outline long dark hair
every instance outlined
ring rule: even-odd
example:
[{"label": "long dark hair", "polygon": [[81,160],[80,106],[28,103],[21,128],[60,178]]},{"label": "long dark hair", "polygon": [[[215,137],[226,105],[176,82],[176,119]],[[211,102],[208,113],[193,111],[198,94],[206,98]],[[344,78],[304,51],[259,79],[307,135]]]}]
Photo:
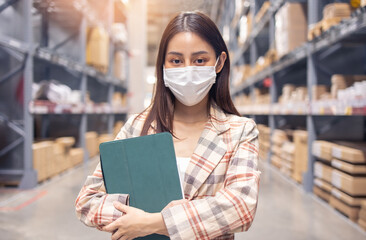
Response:
[{"label": "long dark hair", "polygon": [[159,48],[156,65],[156,72],[157,80],[151,105],[143,112],[149,111],[141,132],[141,135],[146,135],[153,121],[156,121],[155,129],[156,133],[165,132],[170,132],[173,136],[173,126],[174,104],[175,98],[169,88],[164,86],[163,73],[163,65],[164,65],[167,46],[172,37],[181,32],[191,32],[196,34],[209,43],[215,51],[216,57],[220,56],[223,51],[227,54],[227,58],[221,71],[217,75],[215,83],[210,90],[209,95],[209,103],[213,101],[226,113],[238,115],[239,114],[234,105],[230,96],[229,84],[230,62],[228,51],[225,43],[218,29],[213,21],[207,16],[202,13],[196,11],[194,12],[183,12],[174,17],[168,24],[162,36]]}]

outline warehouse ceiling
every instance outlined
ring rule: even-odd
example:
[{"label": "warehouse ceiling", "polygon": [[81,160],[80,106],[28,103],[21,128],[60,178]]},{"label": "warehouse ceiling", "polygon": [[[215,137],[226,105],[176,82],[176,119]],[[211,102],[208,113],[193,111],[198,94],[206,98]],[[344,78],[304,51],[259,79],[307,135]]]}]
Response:
[{"label": "warehouse ceiling", "polygon": [[184,11],[190,11],[199,10],[210,16],[216,23],[219,17],[219,8],[224,0],[160,0],[148,0],[147,3],[148,23],[147,28],[148,54],[148,66],[154,66],[155,64],[157,52],[161,37],[164,30],[170,19],[179,12]]}]

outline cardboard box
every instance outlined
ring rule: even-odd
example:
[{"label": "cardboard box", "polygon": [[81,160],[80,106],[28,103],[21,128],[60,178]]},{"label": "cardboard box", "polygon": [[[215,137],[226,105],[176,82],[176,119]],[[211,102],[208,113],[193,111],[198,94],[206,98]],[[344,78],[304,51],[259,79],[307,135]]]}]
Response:
[{"label": "cardboard box", "polygon": [[358,218],[358,223],[361,228],[363,228],[366,232],[366,220],[364,220],[360,218],[359,220]]},{"label": "cardboard box", "polygon": [[312,152],[314,156],[326,161],[329,162],[333,159],[332,152],[332,148],[334,145],[334,143],[326,141],[321,140],[317,140],[313,142],[312,147]]},{"label": "cardboard box", "polygon": [[41,142],[33,143],[32,147],[33,151],[33,167],[37,172],[37,176],[38,182],[44,181],[46,179],[50,177],[54,172],[54,150],[53,141],[43,141]]},{"label": "cardboard box", "polygon": [[272,165],[278,168],[281,168],[282,162],[280,158],[275,155],[272,155],[271,160]]},{"label": "cardboard box", "polygon": [[59,153],[55,154],[55,174],[59,174],[67,169],[68,169],[68,163],[66,159],[66,155],[63,153]]},{"label": "cardboard box", "polygon": [[366,209],[365,208],[361,208],[360,212],[359,213],[359,218],[365,221],[366,221]]},{"label": "cardboard box", "polygon": [[332,196],[333,196],[342,201],[350,206],[357,207],[361,207],[362,200],[363,201],[365,201],[366,199],[365,197],[353,197],[343,192],[338,189],[333,187],[331,191]]},{"label": "cardboard box", "polygon": [[287,2],[278,10],[275,16],[275,44],[277,53],[279,58],[280,58],[306,42],[307,36],[307,9],[306,4],[298,3],[289,3]]},{"label": "cardboard box", "polygon": [[285,131],[277,129],[275,129],[272,136],[272,140],[274,144],[281,146],[285,141],[289,141],[289,140]]},{"label": "cardboard box", "polygon": [[112,134],[101,134],[98,139],[98,146],[102,143],[112,141],[114,140],[114,138]]},{"label": "cardboard box", "polygon": [[116,51],[114,55],[114,68],[113,66],[114,77],[121,80],[126,80],[126,69],[125,65],[126,59],[125,53],[122,51]]},{"label": "cardboard box", "polygon": [[85,135],[86,148],[88,152],[89,158],[93,157],[97,155],[99,151],[98,138],[98,134],[95,132],[87,132]]},{"label": "cardboard box", "polygon": [[329,202],[331,195],[331,194],[327,192],[316,186],[314,186],[313,189],[313,193],[322,199],[327,202]]},{"label": "cardboard box", "polygon": [[312,98],[313,102],[315,99],[315,101],[320,100],[321,96],[326,93],[328,92],[328,87],[325,85],[317,85],[312,87]]},{"label": "cardboard box", "polygon": [[323,10],[323,19],[341,18],[345,18],[350,17],[352,11],[351,6],[349,3],[332,3],[326,5]]},{"label": "cardboard box", "polygon": [[361,174],[365,174],[366,176],[366,164],[362,165],[357,165],[342,161],[337,159],[333,159],[331,162],[331,165],[335,168],[343,171],[348,173],[352,175]]},{"label": "cardboard box", "polygon": [[308,135],[307,131],[299,130],[295,130],[293,133],[293,138],[295,146],[293,175],[292,176],[294,180],[298,182],[302,182],[302,177],[303,173],[307,171],[308,167]]},{"label": "cardboard box", "polygon": [[340,141],[335,143],[337,144],[332,146],[332,157],[346,161],[352,163],[366,163],[366,143],[364,142],[350,142]]},{"label": "cardboard box", "polygon": [[333,188],[331,184],[319,178],[315,178],[314,181],[314,185],[318,187],[324,191],[330,194],[332,190],[332,188]]},{"label": "cardboard box", "polygon": [[366,80],[366,75],[346,75],[334,74],[336,75],[332,75],[331,80],[332,85],[331,88],[331,94],[334,99],[337,99],[337,94],[338,90],[345,89],[351,86],[356,82],[362,81]]},{"label": "cardboard box", "polygon": [[86,63],[95,67],[100,71],[107,74],[109,62],[109,37],[107,32],[101,27],[95,27],[94,28],[90,28],[87,30],[87,34],[86,57]]},{"label": "cardboard box", "polygon": [[273,145],[272,147],[272,151],[276,156],[280,157],[282,152],[281,147],[276,145]]},{"label": "cardboard box", "polygon": [[350,206],[333,196],[331,196],[329,202],[331,206],[343,213],[351,219],[351,220],[356,222],[357,221],[360,209],[359,207],[354,207]]},{"label": "cardboard box", "polygon": [[316,161],[314,165],[314,176],[315,176],[330,183],[332,183],[332,176],[333,168],[318,161]]},{"label": "cardboard box", "polygon": [[74,166],[82,163],[84,159],[84,150],[81,148],[71,148],[68,155],[69,161],[73,167]]},{"label": "cardboard box", "polygon": [[[67,153],[75,143],[75,138],[73,137],[60,137],[55,139],[55,142],[58,146],[54,149],[57,151],[58,151],[57,148],[60,148],[59,152]],[[62,147],[63,149],[63,150],[61,149]]]},{"label": "cardboard box", "polygon": [[333,168],[331,181],[332,185],[345,192],[353,196],[365,196],[366,194],[366,177],[355,177],[335,169],[334,170]]}]

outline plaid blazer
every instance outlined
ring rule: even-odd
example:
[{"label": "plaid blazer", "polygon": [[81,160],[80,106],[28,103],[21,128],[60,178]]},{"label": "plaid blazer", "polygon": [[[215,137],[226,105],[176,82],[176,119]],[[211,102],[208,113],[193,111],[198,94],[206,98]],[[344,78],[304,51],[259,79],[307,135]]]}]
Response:
[{"label": "plaid blazer", "polygon": [[[253,120],[233,115],[227,115],[213,103],[210,110],[210,118],[204,128],[186,171],[183,185],[185,197],[189,202],[166,209],[162,213],[163,218],[171,239],[234,239],[234,233],[248,230],[252,223],[255,215],[257,204],[260,173],[257,169],[258,153],[258,130]],[[128,194],[106,194],[100,163],[93,174],[88,177],[76,200],[76,212],[79,219],[87,225],[99,228],[112,222],[123,214],[113,207],[113,201],[119,201],[128,205]],[[140,136],[141,130],[147,115],[146,113],[139,116],[133,115],[126,123],[115,139],[121,139]],[[152,126],[148,134],[155,133]]]}]

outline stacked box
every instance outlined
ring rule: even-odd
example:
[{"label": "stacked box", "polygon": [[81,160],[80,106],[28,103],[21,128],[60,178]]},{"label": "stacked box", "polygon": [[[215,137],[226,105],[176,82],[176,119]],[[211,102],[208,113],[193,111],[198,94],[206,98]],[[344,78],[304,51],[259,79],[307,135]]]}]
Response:
[{"label": "stacked box", "polygon": [[312,100],[314,101],[322,99],[324,95],[329,95],[329,91],[327,86],[325,85],[317,85],[312,87]]},{"label": "stacked box", "polygon": [[362,201],[366,200],[365,198],[366,194],[366,142],[342,142],[340,141],[333,144],[331,153],[333,158],[330,162],[334,168],[332,171],[332,183],[333,187],[332,192],[332,196],[330,202],[332,206],[349,217],[351,220],[356,222],[358,219],[358,214],[360,211]]},{"label": "stacked box", "polygon": [[72,166],[75,166],[82,163],[84,159],[84,150],[81,148],[71,148],[67,156],[68,159]]},{"label": "stacked box", "polygon": [[55,139],[55,154],[57,151],[57,173],[62,172],[72,167],[73,165],[69,158],[67,156],[72,147],[75,143],[75,138],[71,137],[63,137]]},{"label": "stacked box", "polygon": [[350,16],[352,11],[351,6],[350,4],[346,3],[332,3],[327,5],[326,5],[323,10],[323,19],[343,18],[349,17]]},{"label": "stacked box", "polygon": [[328,182],[316,177],[315,179],[314,177],[314,183],[313,192],[322,199],[327,202],[329,202],[331,197],[332,185]]},{"label": "stacked box", "polygon": [[312,147],[312,154],[316,157],[330,163],[330,162],[333,158],[332,153],[332,148],[335,144],[331,142],[327,141],[319,140],[317,140],[313,142]]},{"label": "stacked box", "polygon": [[287,176],[289,177],[292,176],[293,172],[294,159],[295,149],[295,145],[293,142],[287,141],[285,142],[284,142],[281,148],[281,152],[280,154],[282,162],[280,170]]},{"label": "stacked box", "polygon": [[294,85],[290,84],[285,84],[282,90],[282,94],[279,98],[279,100],[278,102],[282,104],[286,104],[290,102],[294,103],[297,102],[303,102],[308,100],[308,98],[307,87],[302,86],[296,87]]},{"label": "stacked box", "polygon": [[98,146],[102,143],[112,141],[114,140],[114,138],[112,134],[101,134],[98,138]]},{"label": "stacked box", "polygon": [[44,181],[53,175],[55,171],[54,168],[54,145],[53,141],[43,141],[41,142],[33,143],[32,147],[33,151],[33,167],[37,172],[37,176],[38,182]]},{"label": "stacked box", "polygon": [[98,153],[99,151],[98,138],[98,134],[95,132],[87,132],[85,135],[86,148],[88,152],[89,158],[95,157]]},{"label": "stacked box", "polygon": [[114,55],[114,65],[113,69],[114,73],[114,77],[123,81],[126,80],[126,70],[125,72],[126,66],[125,68],[126,62],[126,53],[125,53],[122,51],[116,51]]},{"label": "stacked box", "polygon": [[259,132],[259,156],[261,160],[265,160],[267,159],[270,146],[270,128],[265,125],[259,124],[257,125]]},{"label": "stacked box", "polygon": [[286,3],[279,9],[275,16],[275,44],[277,53],[279,58],[280,58],[306,42],[307,32],[307,8],[305,4],[299,3]]},{"label": "stacked box", "polygon": [[94,27],[96,28],[90,28],[87,30],[87,34],[86,57],[86,63],[95,67],[100,71],[107,74],[109,62],[109,38],[108,34],[103,28],[99,27]]},{"label": "stacked box", "polygon": [[71,165],[69,161],[66,156],[66,153],[64,145],[60,143],[55,142],[54,146],[55,162],[55,174],[58,174],[68,169],[70,166]]},{"label": "stacked box", "polygon": [[317,160],[314,164],[314,175],[315,177],[320,179],[328,183],[332,183],[332,178],[333,168],[330,166],[322,162],[318,161]]},{"label": "stacked box", "polygon": [[358,224],[366,231],[366,201],[362,201],[361,206],[361,208],[359,214]]},{"label": "stacked box", "polygon": [[295,130],[293,134],[293,138],[295,146],[294,161],[292,178],[296,181],[300,183],[302,182],[302,179],[303,173],[307,171],[308,167],[308,132],[303,130]]},{"label": "stacked box", "polygon": [[332,75],[331,80],[332,85],[331,88],[331,94],[333,99],[336,99],[338,94],[338,91],[344,89],[345,89],[351,86],[356,82],[358,82],[366,80],[366,75],[346,75],[334,74],[336,75]]},{"label": "stacked box", "polygon": [[277,129],[273,131],[272,138],[272,146],[271,153],[272,151],[271,161],[272,165],[273,165],[278,168],[281,169],[283,165],[283,161],[281,157],[283,143],[285,142],[289,142],[289,139],[285,131]]}]

